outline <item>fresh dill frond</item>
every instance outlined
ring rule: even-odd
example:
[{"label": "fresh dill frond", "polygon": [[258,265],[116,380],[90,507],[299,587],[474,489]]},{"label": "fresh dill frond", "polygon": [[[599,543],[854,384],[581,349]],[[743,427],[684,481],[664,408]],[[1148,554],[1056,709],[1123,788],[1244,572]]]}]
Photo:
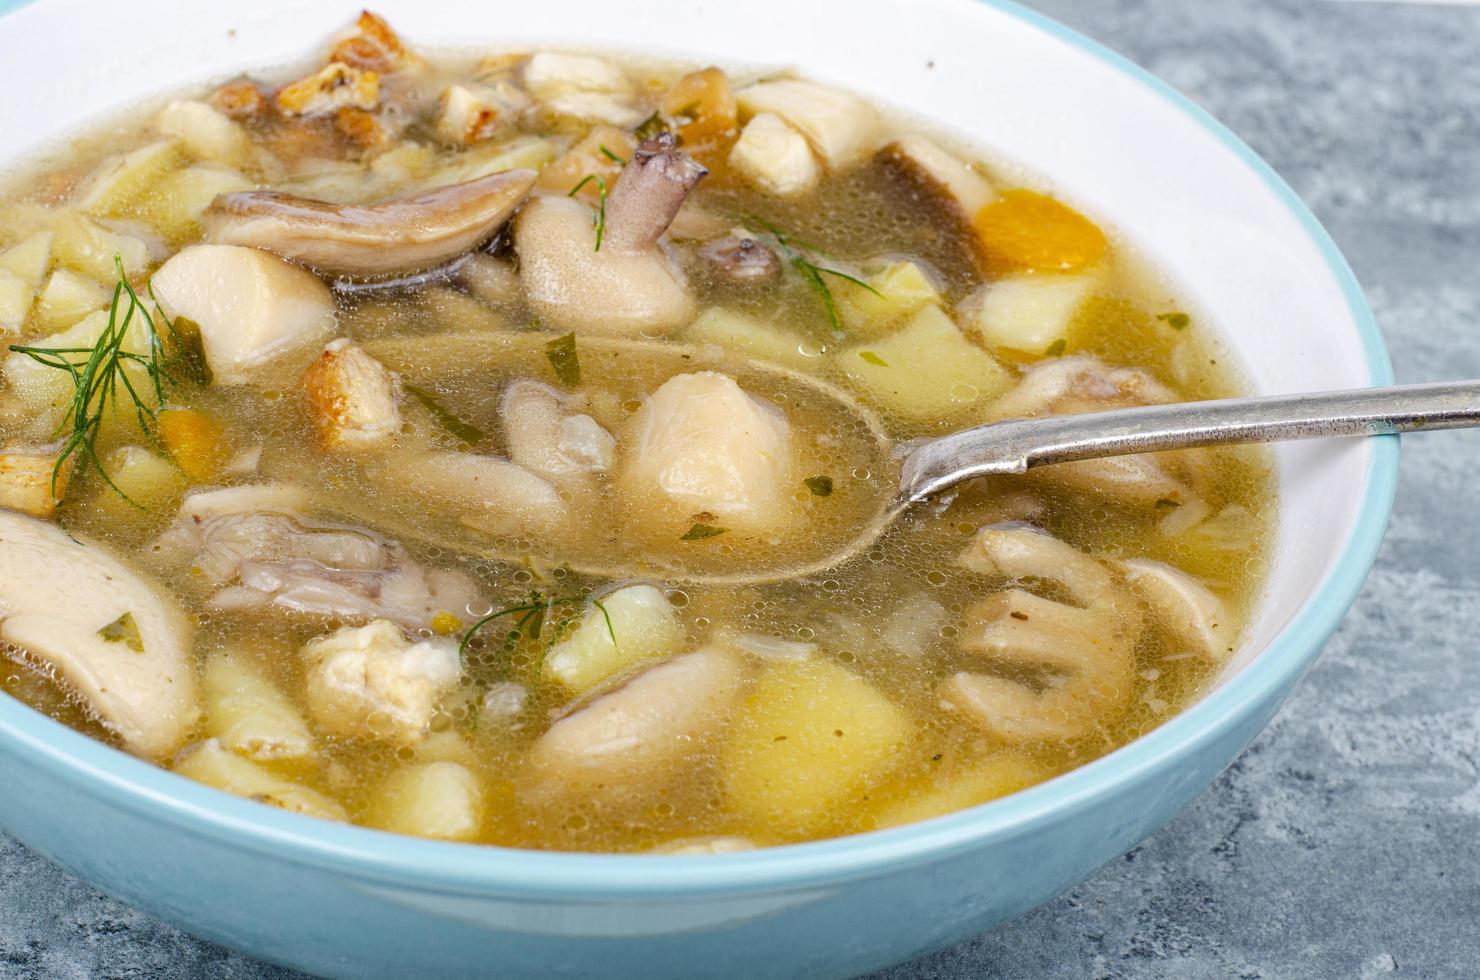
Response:
[{"label": "fresh dill frond", "polygon": [[[613,644],[617,646],[617,639],[611,618],[605,607],[599,600],[580,595],[548,597],[537,591],[531,593],[528,601],[495,611],[475,622],[463,636],[459,645],[459,657],[465,656],[471,642],[484,627],[497,620],[517,616],[513,626],[505,637],[504,644],[506,651],[521,638],[539,640],[544,631],[545,624],[557,608],[590,604],[600,611]],[[551,646],[573,619],[567,618],[558,622],[556,630],[550,641]]]},{"label": "fresh dill frond", "polygon": [[[183,367],[196,379],[204,369],[203,357],[193,362],[189,344],[173,322],[160,313],[174,341],[175,352],[168,352],[154,321],[127,278],[119,255],[114,256],[117,278],[110,303],[107,324],[91,347],[60,348],[10,344],[9,350],[25,355],[45,366],[65,372],[73,383],[73,394],[56,432],[66,437],[52,473],[51,490],[54,497],[62,474],[73,458],[92,465],[108,486],[128,503],[141,507],[119,488],[105,470],[96,451],[96,440],[109,410],[125,398],[131,404],[142,431],[150,434],[160,406],[164,403],[164,386],[180,383],[170,369]],[[143,353],[126,349],[130,331],[137,322],[142,329]],[[141,393],[129,371],[131,365],[143,370],[148,387]]]},{"label": "fresh dill frond", "polygon": [[594,250],[599,251],[603,240],[606,220],[606,208],[608,193],[607,183],[602,176],[595,174],[589,174],[583,178],[568,192],[568,196],[573,197],[588,183],[594,181],[598,189],[598,203],[595,215],[596,237]]},{"label": "fresh dill frond", "polygon": [[626,166],[627,160],[613,151],[604,144],[598,144],[598,149],[603,156],[621,166]]},{"label": "fresh dill frond", "polygon": [[434,394],[425,389],[403,382],[403,389],[427,410],[441,427],[465,445],[472,446],[482,442],[486,439],[486,434],[483,430],[462,418],[441,404]]},{"label": "fresh dill frond", "polygon": [[809,253],[816,254],[822,250],[785,234],[774,224],[751,214],[745,218],[746,222],[757,224],[774,239],[787,262],[796,270],[803,280],[817,295],[822,304],[830,325],[835,333],[842,334],[843,328],[835,298],[823,277],[830,276],[844,280],[865,290],[882,299],[882,295],[875,287],[853,275],[840,270],[817,264]]}]

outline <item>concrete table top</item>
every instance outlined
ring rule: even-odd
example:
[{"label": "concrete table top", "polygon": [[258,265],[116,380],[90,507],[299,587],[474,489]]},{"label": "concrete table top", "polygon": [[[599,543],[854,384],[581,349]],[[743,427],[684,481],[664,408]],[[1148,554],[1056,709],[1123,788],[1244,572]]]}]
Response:
[{"label": "concrete table top", "polygon": [[[957,978],[1456,977],[1480,975],[1480,501],[1480,431],[1404,438],[1401,491],[1390,533],[1363,595],[1320,661],[1266,732],[1202,797],[1157,835],[1083,884],[1015,922],[940,954],[879,974],[880,980],[953,980]],[[1314,209],[1352,262],[1389,341],[1400,382],[1480,376],[1480,9],[1466,6],[1300,0],[1034,0],[1032,5],[1130,56],[1204,105],[1268,159]],[[294,975],[204,943],[97,893],[0,836],[0,978],[288,978]]]}]

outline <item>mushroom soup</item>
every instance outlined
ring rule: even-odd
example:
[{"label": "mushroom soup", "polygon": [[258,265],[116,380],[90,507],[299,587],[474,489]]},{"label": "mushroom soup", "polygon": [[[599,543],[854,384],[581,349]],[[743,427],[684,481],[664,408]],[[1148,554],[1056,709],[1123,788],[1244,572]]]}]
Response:
[{"label": "mushroom soup", "polygon": [[1118,239],[1020,173],[925,125],[793,73],[761,74],[558,51],[423,56],[369,13],[302,72],[243,77],[104,125],[10,178],[0,200],[0,333],[0,688],[58,719],[195,780],[295,812],[431,837],[533,848],[706,854],[863,831],[938,815],[1011,793],[1102,755],[1161,722],[1203,692],[1235,645],[1259,586],[1272,516],[1273,477],[1262,449],[1203,449],[1055,466],[1022,477],[981,479],[908,515],[864,552],[827,566],[892,495],[900,443],[988,420],[1233,395],[1241,384],[1208,328]]}]

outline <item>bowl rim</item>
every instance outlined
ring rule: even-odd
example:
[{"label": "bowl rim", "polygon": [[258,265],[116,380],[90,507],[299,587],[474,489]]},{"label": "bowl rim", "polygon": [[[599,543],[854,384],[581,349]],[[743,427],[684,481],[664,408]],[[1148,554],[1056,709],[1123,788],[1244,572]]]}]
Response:
[{"label": "bowl rim", "polygon": [[[212,790],[76,732],[10,697],[0,697],[0,748],[134,815],[165,820],[183,833],[223,840],[279,861],[330,869],[346,877],[446,893],[511,893],[523,898],[639,899],[808,888],[886,874],[900,867],[932,862],[1062,821],[1096,804],[1112,787],[1144,777],[1220,738],[1244,720],[1248,706],[1274,699],[1309,667],[1359,593],[1385,533],[1398,478],[1398,436],[1374,437],[1357,520],[1331,572],[1311,598],[1261,653],[1204,698],[1135,741],[1067,773],[999,800],[902,827],[733,854],[684,857],[551,852],[430,841],[299,816]],[[1187,115],[1244,163],[1282,203],[1318,250],[1344,296],[1373,385],[1392,384],[1392,370],[1384,340],[1352,270],[1320,222],[1282,178],[1234,133],[1173,87],[1119,53],[1013,0],[977,0],[1109,65]],[[0,0],[0,15],[17,10],[31,0]]]}]

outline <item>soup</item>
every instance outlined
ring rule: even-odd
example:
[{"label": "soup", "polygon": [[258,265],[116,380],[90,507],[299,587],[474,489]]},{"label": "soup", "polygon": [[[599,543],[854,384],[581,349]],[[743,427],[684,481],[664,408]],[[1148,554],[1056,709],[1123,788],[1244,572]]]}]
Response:
[{"label": "soup", "polygon": [[896,826],[999,798],[1098,757],[1160,723],[1205,690],[1233,649],[1259,588],[1273,513],[1273,478],[1262,450],[1202,449],[1048,467],[1023,477],[980,479],[913,511],[856,555],[846,549],[895,491],[899,446],[987,420],[1228,396],[1241,382],[1207,325],[1124,243],[1018,170],[934,129],[807,78],[564,51],[417,54],[369,13],[309,66],[238,79],[113,120],[11,176],[0,201],[0,575],[0,687],[65,723],[207,785],[303,814],[434,838],[528,848],[711,854]]}]

